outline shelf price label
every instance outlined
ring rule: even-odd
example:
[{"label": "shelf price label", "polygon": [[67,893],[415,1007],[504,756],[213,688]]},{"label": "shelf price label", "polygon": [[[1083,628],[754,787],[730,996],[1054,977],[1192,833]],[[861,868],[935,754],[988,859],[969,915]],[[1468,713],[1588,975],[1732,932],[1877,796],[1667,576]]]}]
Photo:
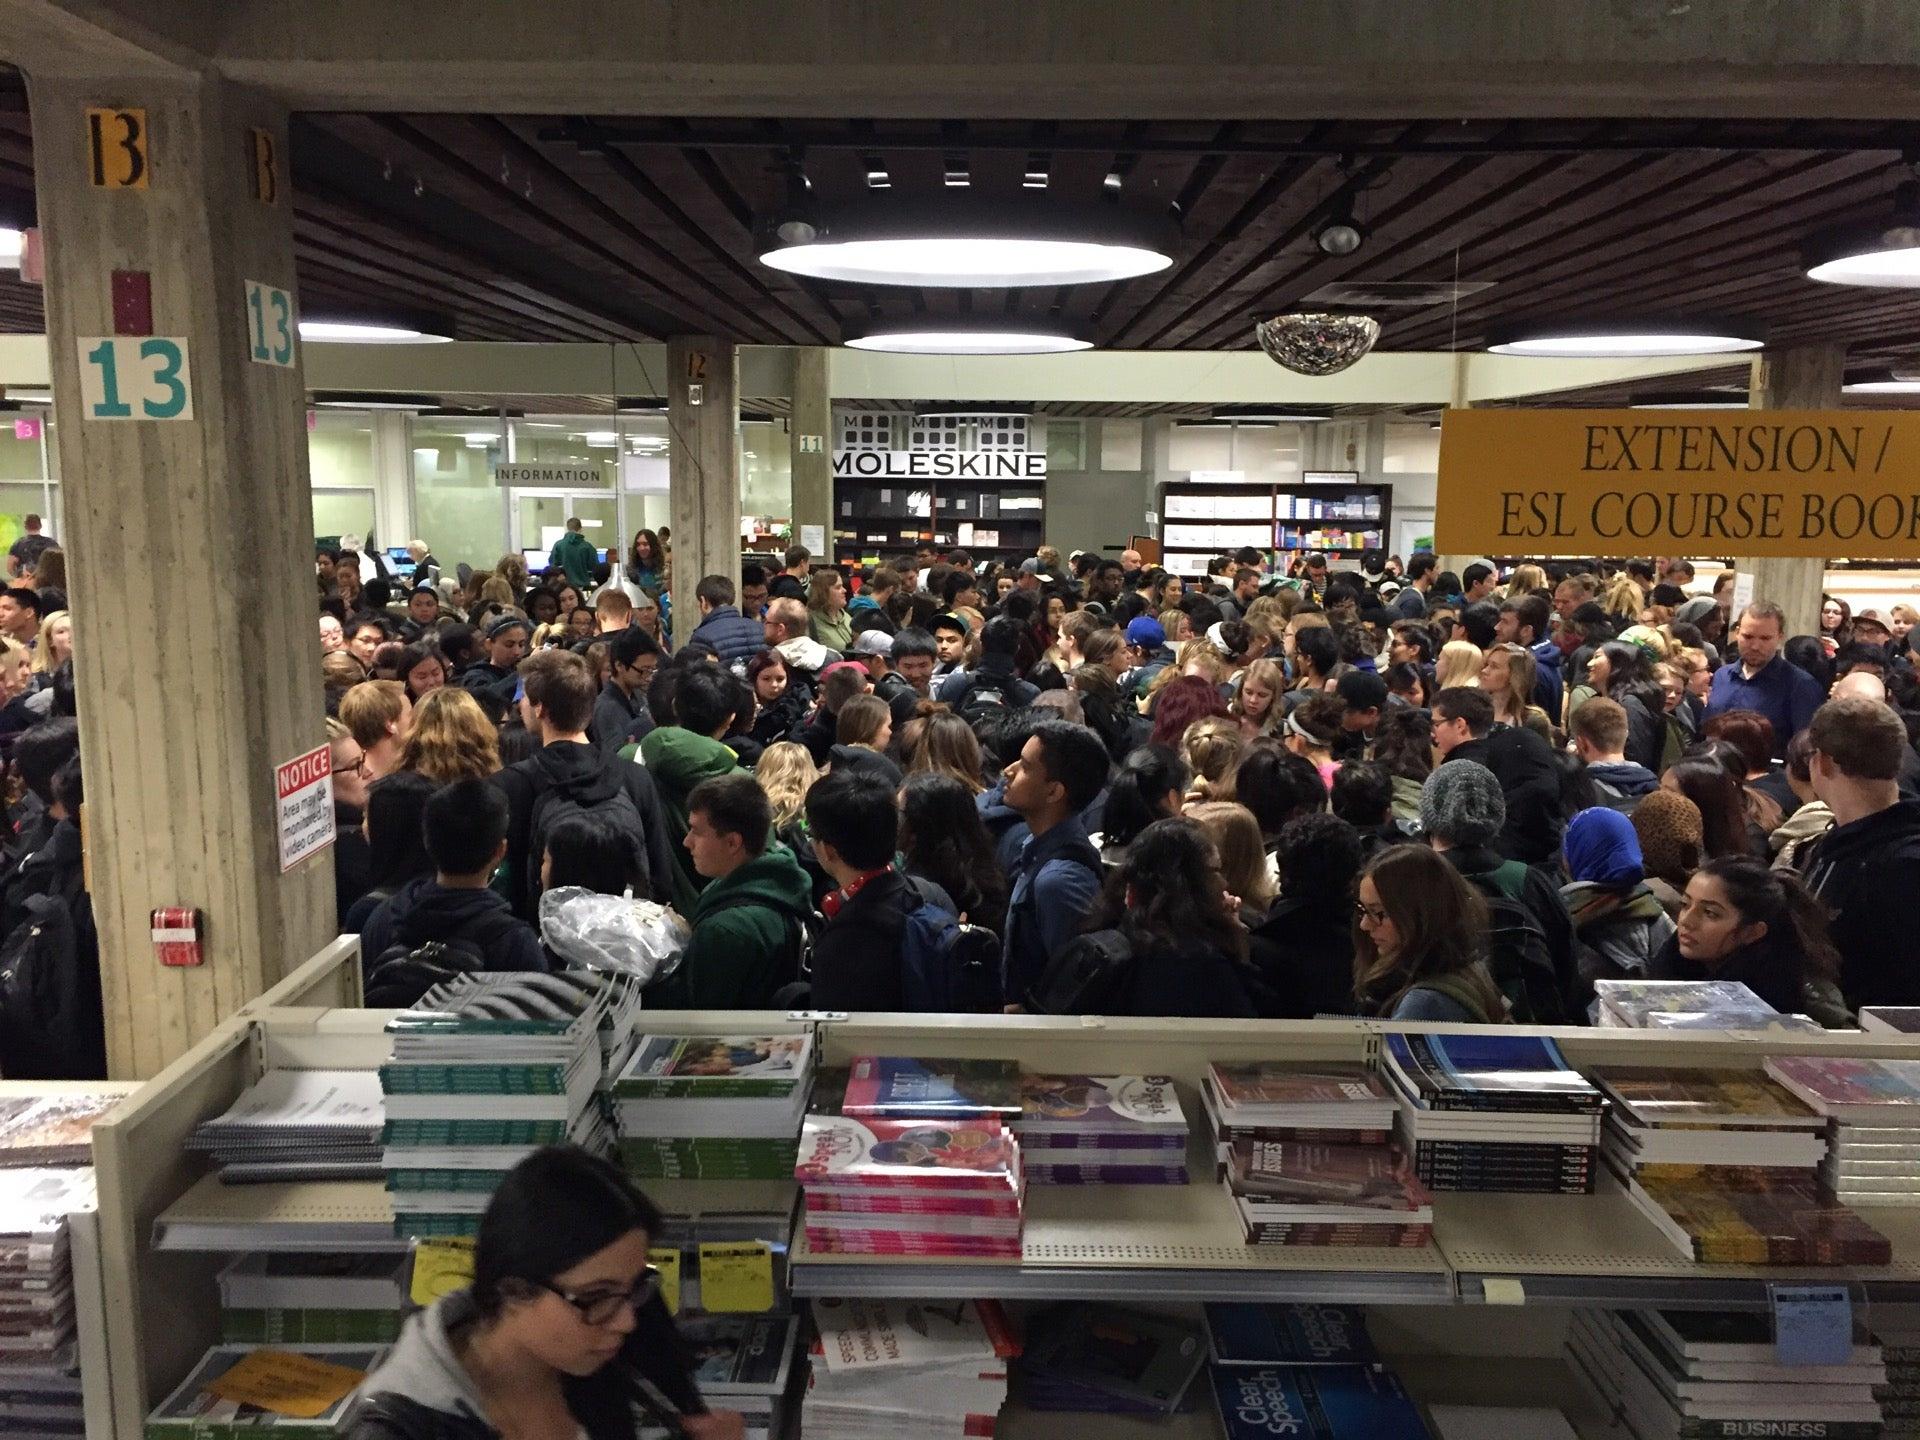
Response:
[{"label": "shelf price label", "polygon": [[474,1270],[474,1243],[471,1239],[453,1238],[422,1240],[416,1244],[410,1283],[410,1298],[413,1304],[424,1308],[433,1304],[444,1296],[471,1284]]},{"label": "shelf price label", "polygon": [[681,1291],[681,1251],[677,1248],[657,1248],[649,1251],[649,1264],[657,1275],[662,1300],[669,1313],[677,1315],[680,1309]]},{"label": "shelf price label", "polygon": [[1849,1291],[1841,1285],[1802,1285],[1775,1284],[1768,1287],[1774,1317],[1776,1358],[1782,1365],[1842,1365],[1851,1358],[1853,1343],[1853,1321]]},{"label": "shelf price label", "polygon": [[185,337],[94,337],[78,338],[84,419],[93,420],[185,420],[193,417],[189,345]]},{"label": "shelf price label", "polygon": [[291,369],[298,355],[292,296],[287,291],[248,279],[245,284],[244,303],[248,325],[250,356],[254,363]]},{"label": "shelf price label", "polygon": [[743,1243],[703,1243],[699,1247],[701,1308],[710,1313],[761,1313],[772,1309],[775,1298],[772,1250],[763,1242]]}]

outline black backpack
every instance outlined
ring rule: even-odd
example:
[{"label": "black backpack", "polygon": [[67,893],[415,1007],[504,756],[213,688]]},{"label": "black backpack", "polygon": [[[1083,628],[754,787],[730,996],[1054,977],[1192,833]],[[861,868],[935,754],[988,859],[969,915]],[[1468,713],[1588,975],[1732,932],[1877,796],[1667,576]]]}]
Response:
[{"label": "black backpack", "polygon": [[492,947],[519,923],[509,910],[496,908],[482,912],[465,932],[410,946],[404,943],[393,944],[376,957],[363,957],[363,1006],[372,1009],[409,1009],[435,986],[466,974],[493,970],[489,958]]},{"label": "black backpack", "polygon": [[1509,1002],[1513,1023],[1533,1025],[1555,1025],[1583,1023],[1568,1012],[1545,932],[1526,905],[1490,888],[1481,886],[1489,918],[1488,965],[1496,985]]},{"label": "black backpack", "polygon": [[610,819],[628,838],[632,847],[632,861],[637,873],[643,876],[648,873],[647,835],[639,811],[623,784],[604,800],[585,804],[559,788],[548,789],[537,796],[532,805],[526,866],[529,872],[524,881],[528,902],[537,904],[540,892],[539,872],[551,832],[564,820],[590,814]]},{"label": "black backpack", "polygon": [[1131,943],[1121,930],[1109,929],[1078,935],[1048,960],[1048,965],[1026,998],[1027,1009],[1037,1014],[1076,1015],[1126,1013],[1122,1003],[1131,983],[1136,957]]},{"label": "black backpack", "polygon": [[918,1013],[999,1013],[1002,1009],[1000,974],[1002,948],[999,939],[988,929],[963,923],[935,897],[934,891],[917,877],[904,876],[904,882],[912,903],[906,914],[902,937],[903,1001],[906,1009]]},{"label": "black backpack", "polygon": [[88,905],[85,895],[71,898],[57,893],[29,895],[22,903],[22,918],[0,947],[0,1072],[12,1079],[89,1079],[106,1074],[97,946],[90,936],[91,926],[76,919],[76,907]]},{"label": "black backpack", "polygon": [[982,716],[999,713],[1015,706],[1005,682],[998,679],[976,677],[956,713],[971,725]]}]

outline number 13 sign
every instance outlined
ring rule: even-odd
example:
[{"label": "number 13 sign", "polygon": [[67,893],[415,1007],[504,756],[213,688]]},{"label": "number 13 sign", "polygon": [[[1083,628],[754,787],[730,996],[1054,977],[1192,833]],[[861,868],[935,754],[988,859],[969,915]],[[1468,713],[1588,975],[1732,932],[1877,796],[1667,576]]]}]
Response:
[{"label": "number 13 sign", "polygon": [[193,418],[188,342],[184,337],[81,337],[78,341],[84,418],[90,420],[172,420]]}]

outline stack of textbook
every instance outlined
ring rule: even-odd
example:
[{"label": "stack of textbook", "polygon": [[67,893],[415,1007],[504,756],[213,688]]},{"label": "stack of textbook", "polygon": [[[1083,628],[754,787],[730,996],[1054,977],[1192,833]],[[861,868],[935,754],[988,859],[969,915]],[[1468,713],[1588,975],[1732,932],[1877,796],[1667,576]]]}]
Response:
[{"label": "stack of textbook", "polygon": [[1820,1167],[1827,1153],[1826,1121],[1795,1096],[1756,1070],[1607,1066],[1590,1076],[1611,1102],[1604,1129],[1603,1156],[1613,1172],[1628,1182],[1645,1167],[1732,1167],[1794,1170],[1810,1174]]},{"label": "stack of textbook", "polygon": [[185,1143],[188,1150],[210,1155],[219,1166],[224,1184],[299,1181],[380,1179],[382,1126],[386,1115],[380,1076],[371,1070],[269,1070],[224,1113],[199,1125]]},{"label": "stack of textbook", "polygon": [[0,1101],[0,1167],[24,1166],[43,1167],[87,1166],[92,1164],[91,1135],[93,1124],[126,1098],[126,1093],[98,1093],[71,1091]]},{"label": "stack of textbook", "polygon": [[58,1168],[23,1167],[0,1170],[0,1388],[8,1393],[0,1412],[0,1435],[80,1435],[84,1427],[82,1379],[79,1368],[72,1255],[75,1229],[94,1226],[94,1173],[90,1167]]},{"label": "stack of textbook", "polygon": [[[357,1387],[384,1356],[384,1347],[369,1345],[281,1345],[270,1348],[223,1344],[210,1348],[177,1389],[146,1418],[143,1440],[258,1440],[267,1432],[307,1440],[322,1440],[341,1433]],[[296,1368],[286,1364],[288,1355],[299,1357]]]},{"label": "stack of textbook", "polygon": [[397,1338],[407,1303],[411,1262],[405,1254],[263,1253],[244,1255],[220,1274],[222,1342],[237,1344],[333,1343],[386,1344]]},{"label": "stack of textbook", "polygon": [[802,1408],[802,1434],[836,1440],[953,1440],[992,1436],[1008,1392],[1008,1363],[1020,1349],[996,1301],[934,1302],[823,1299],[812,1302],[818,1337],[812,1349],[812,1369]]},{"label": "stack of textbook", "polygon": [[1672,1437],[1804,1436],[1822,1440],[1879,1435],[1883,1412],[1874,1392],[1887,1379],[1879,1348],[1861,1331],[1844,1360],[1832,1365],[1785,1364],[1777,1354],[1772,1316],[1766,1312],[1580,1310],[1573,1313],[1567,1341],[1574,1374],[1608,1412],[1618,1414],[1636,1440],[1668,1440]]},{"label": "stack of textbook", "polygon": [[647,1035],[611,1088],[619,1154],[627,1173],[639,1178],[756,1180],[791,1180],[813,1071],[814,1053],[812,1035]]},{"label": "stack of textbook", "polygon": [[1411,1171],[1402,1152],[1393,1145],[1321,1145],[1302,1142],[1236,1140],[1230,1150],[1227,1178],[1248,1244],[1305,1246],[1418,1247],[1432,1243],[1432,1197]]},{"label": "stack of textbook", "polygon": [[1920,1062],[1904,1060],[1871,1060],[1836,1057],[1776,1056],[1766,1060],[1767,1073],[1831,1122],[1828,1153],[1820,1174],[1830,1193],[1850,1206],[1869,1207],[1920,1205]]},{"label": "stack of textbook", "polygon": [[848,1116],[811,1116],[806,1119],[796,1174],[806,1201],[805,1234],[812,1252],[1019,1259],[1022,1253],[1024,1183],[1020,1145],[997,1114],[908,1120],[865,1119]]},{"label": "stack of textbook", "polygon": [[1021,1080],[1022,1111],[1014,1122],[1027,1178],[1030,1184],[1185,1184],[1188,1178],[1186,1163],[1189,1129],[1172,1081],[1165,1077],[1099,1077],[1025,1074]]},{"label": "stack of textbook", "polygon": [[1687,980],[1603,979],[1595,982],[1594,1022],[1597,1026],[1654,1029],[1698,1029],[1776,1032],[1783,1031],[1819,1033],[1822,1027],[1805,1015],[1782,1015],[1742,982],[1715,980]]},{"label": "stack of textbook", "polygon": [[1383,1082],[1363,1064],[1317,1063],[1313,1064],[1212,1064],[1200,1083],[1202,1105],[1211,1129],[1218,1174],[1224,1177],[1233,1145],[1238,1141],[1300,1141],[1323,1145],[1385,1145],[1390,1138],[1397,1107]]},{"label": "stack of textbook", "polygon": [[595,1097],[601,1074],[601,1024],[606,1006],[605,990],[591,977],[516,973],[466,974],[429,992],[416,1006],[388,1022],[392,1053],[379,1072],[388,1121],[382,1161],[399,1234],[413,1236],[472,1235],[493,1192],[513,1165],[540,1145],[569,1141],[601,1154],[608,1149],[611,1134]]},{"label": "stack of textbook", "polygon": [[1438,1191],[1495,1191],[1537,1193],[1591,1193],[1594,1188],[1604,1099],[1596,1088],[1568,1064],[1554,1042],[1544,1037],[1508,1035],[1489,1028],[1473,1034],[1389,1034],[1385,1040],[1383,1072],[1399,1100],[1398,1128],[1402,1142],[1413,1155],[1416,1175],[1430,1189]]}]

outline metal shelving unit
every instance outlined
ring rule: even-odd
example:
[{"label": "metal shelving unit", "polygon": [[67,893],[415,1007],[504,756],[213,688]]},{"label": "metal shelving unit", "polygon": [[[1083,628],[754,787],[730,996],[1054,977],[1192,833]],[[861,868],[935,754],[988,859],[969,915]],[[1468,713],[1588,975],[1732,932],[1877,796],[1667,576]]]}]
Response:
[{"label": "metal shelving unit", "polygon": [[1358,482],[1261,484],[1188,480],[1163,483],[1160,504],[1163,564],[1172,574],[1203,576],[1207,560],[1248,545],[1279,558],[1312,549],[1339,557],[1357,557],[1369,548],[1384,548],[1391,521],[1391,485]]}]

